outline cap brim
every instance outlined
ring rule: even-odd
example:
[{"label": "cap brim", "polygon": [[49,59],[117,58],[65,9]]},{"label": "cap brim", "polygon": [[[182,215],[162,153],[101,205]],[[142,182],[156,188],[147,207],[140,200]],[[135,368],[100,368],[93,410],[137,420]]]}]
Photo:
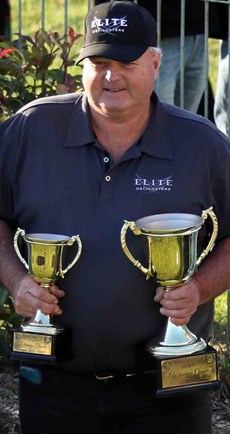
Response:
[{"label": "cap brim", "polygon": [[147,46],[129,45],[119,45],[111,44],[113,45],[105,44],[93,44],[83,48],[80,53],[76,61],[76,65],[86,58],[95,56],[97,57],[101,57],[110,59],[121,62],[125,62],[129,63],[135,60],[143,55],[148,48]]}]

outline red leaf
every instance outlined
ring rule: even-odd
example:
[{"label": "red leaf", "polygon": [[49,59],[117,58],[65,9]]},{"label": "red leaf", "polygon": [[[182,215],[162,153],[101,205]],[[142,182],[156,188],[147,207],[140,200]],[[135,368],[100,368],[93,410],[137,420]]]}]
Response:
[{"label": "red leaf", "polygon": [[5,49],[0,51],[0,59],[9,53],[13,52],[16,50],[12,48],[8,48],[10,49]]}]

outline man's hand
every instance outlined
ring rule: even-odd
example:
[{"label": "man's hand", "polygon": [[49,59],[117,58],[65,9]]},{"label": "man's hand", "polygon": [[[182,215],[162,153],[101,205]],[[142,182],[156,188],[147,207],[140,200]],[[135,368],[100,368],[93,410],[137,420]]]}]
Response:
[{"label": "man's hand", "polygon": [[156,293],[154,300],[161,303],[162,306],[160,312],[164,315],[171,317],[171,321],[176,325],[183,325],[188,323],[191,317],[196,311],[198,306],[216,298],[219,295],[230,288],[230,236],[220,241],[205,259],[199,267],[198,270],[186,284],[179,286],[168,291],[165,291],[162,287],[158,287]]},{"label": "man's hand", "polygon": [[194,279],[192,279],[187,283],[172,289],[166,291],[163,287],[158,287],[154,299],[154,301],[161,303],[162,307],[160,308],[160,312],[164,315],[170,317],[171,322],[178,326],[187,324],[190,320],[192,316],[196,311],[200,303],[200,292],[198,282]]},{"label": "man's hand", "polygon": [[36,283],[31,275],[26,274],[17,282],[17,287],[12,293],[15,308],[16,312],[20,315],[31,319],[39,308],[43,313],[53,315],[61,315],[62,311],[58,305],[59,298],[61,298],[65,295],[64,291],[60,290],[56,285],[52,285],[49,290],[42,287],[37,283]]}]

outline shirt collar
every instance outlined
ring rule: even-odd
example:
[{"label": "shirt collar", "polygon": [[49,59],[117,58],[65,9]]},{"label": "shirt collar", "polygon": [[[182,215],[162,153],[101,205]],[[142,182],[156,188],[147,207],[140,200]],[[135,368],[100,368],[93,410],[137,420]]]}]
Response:
[{"label": "shirt collar", "polygon": [[[173,157],[170,135],[170,129],[169,118],[166,106],[160,102],[156,94],[153,92],[151,99],[153,108],[148,125],[142,137],[138,143],[140,143],[139,152],[143,152],[157,158],[172,159]],[[86,95],[83,92],[76,100],[73,112],[70,119],[65,142],[64,147],[76,147],[85,145],[96,142],[94,133],[91,126],[90,119],[90,115],[88,103]]]},{"label": "shirt collar", "polygon": [[76,100],[72,114],[69,123],[66,138],[64,145],[66,147],[76,147],[85,145],[91,143],[95,143],[95,136],[90,123],[90,116],[88,104],[87,99],[83,92]]},{"label": "shirt collar", "polygon": [[171,159],[173,158],[171,137],[170,128],[169,116],[165,105],[160,102],[156,94],[153,92],[151,99],[153,108],[149,122],[141,141],[141,151],[146,153],[154,157],[160,158]]}]

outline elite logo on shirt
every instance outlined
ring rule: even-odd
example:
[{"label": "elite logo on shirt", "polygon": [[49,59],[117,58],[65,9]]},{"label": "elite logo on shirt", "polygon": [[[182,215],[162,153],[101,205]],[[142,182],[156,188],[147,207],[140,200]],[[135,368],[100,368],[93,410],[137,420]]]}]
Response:
[{"label": "elite logo on shirt", "polygon": [[158,192],[159,191],[171,191],[171,190],[173,186],[173,181],[172,176],[167,177],[162,179],[159,178],[155,179],[149,179],[143,178],[137,175],[138,176],[134,179],[135,185],[135,190],[138,191]]},{"label": "elite logo on shirt", "polygon": [[126,30],[123,28],[128,27],[128,26],[126,17],[118,18],[110,18],[102,19],[96,18],[94,15],[94,18],[91,24],[92,33],[99,33],[103,34],[110,33],[119,32],[123,32]]}]

